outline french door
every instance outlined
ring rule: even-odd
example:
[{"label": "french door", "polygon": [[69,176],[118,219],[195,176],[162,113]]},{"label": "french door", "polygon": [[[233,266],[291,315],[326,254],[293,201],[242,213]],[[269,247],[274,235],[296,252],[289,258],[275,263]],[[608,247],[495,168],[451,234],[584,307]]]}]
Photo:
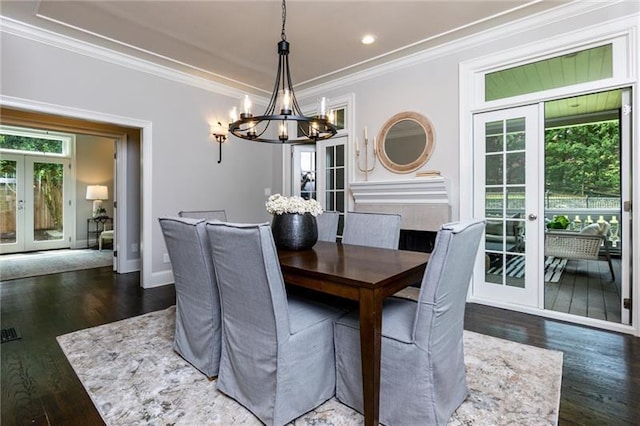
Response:
[{"label": "french door", "polygon": [[3,153],[1,158],[0,197],[0,253],[9,253],[70,247],[70,194],[68,186],[69,178],[69,160],[42,156],[7,154]]},{"label": "french door", "polygon": [[[482,256],[477,266],[473,289],[474,297],[513,306],[517,305],[630,325],[631,287],[630,250],[632,246],[630,207],[633,167],[631,163],[631,89],[616,89],[474,115],[474,216],[486,218],[486,230]],[[588,257],[579,234],[601,232],[602,243],[596,247],[596,258]],[[552,236],[558,232],[564,236],[562,250],[551,251],[545,245],[545,232]],[[565,104],[575,108],[584,105],[591,107],[590,114],[570,115],[562,109]],[[556,218],[566,218],[567,222],[558,230]],[[613,266],[608,253],[615,254],[617,266]],[[606,267],[605,259],[610,265],[603,276],[598,272]],[[558,251],[567,256],[557,256]]]},{"label": "french door", "polygon": [[[539,277],[541,261],[540,244],[542,233],[541,209],[538,196],[543,174],[540,170],[540,137],[540,105],[527,106],[478,114],[474,116],[474,175],[478,177],[474,185],[474,216],[486,218],[486,229],[482,257],[476,269],[476,277],[484,277],[474,281],[473,293],[475,297],[511,304],[538,308],[542,307],[541,281]],[[518,268],[518,273],[513,273],[514,268]]]}]

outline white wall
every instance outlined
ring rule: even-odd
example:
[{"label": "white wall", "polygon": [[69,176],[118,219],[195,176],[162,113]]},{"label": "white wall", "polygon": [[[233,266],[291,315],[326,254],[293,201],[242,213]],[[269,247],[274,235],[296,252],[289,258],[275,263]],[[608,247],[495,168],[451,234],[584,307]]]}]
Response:
[{"label": "white wall", "polygon": [[217,94],[205,89],[187,85],[12,34],[2,33],[0,88],[3,97],[17,98],[33,103],[112,115],[152,123],[151,158],[142,158],[142,167],[152,166],[151,184],[149,188],[143,187],[143,191],[151,191],[151,204],[142,208],[151,209],[151,242],[142,242],[150,248],[150,253],[144,253],[144,262],[150,262],[151,277],[146,277],[149,286],[171,282],[170,265],[163,263],[164,241],[156,219],[160,216],[173,215],[184,209],[225,208],[230,219],[235,221],[260,222],[271,220],[264,208],[264,188],[271,188],[273,192],[281,191],[280,169],[276,169],[281,158],[280,147],[233,139],[224,144],[223,162],[217,165],[218,147],[210,135],[209,122],[226,119],[229,111],[239,98]]}]

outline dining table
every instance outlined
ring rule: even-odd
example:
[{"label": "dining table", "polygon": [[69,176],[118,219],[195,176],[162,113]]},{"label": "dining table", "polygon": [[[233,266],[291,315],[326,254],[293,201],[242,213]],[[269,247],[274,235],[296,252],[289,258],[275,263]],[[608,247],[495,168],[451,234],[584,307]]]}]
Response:
[{"label": "dining table", "polygon": [[406,287],[421,282],[429,256],[427,253],[318,241],[311,249],[294,251],[290,250],[278,250],[279,261],[285,283],[352,300],[358,302],[359,308],[363,396],[365,425],[378,425],[379,416],[382,313],[383,300]]}]

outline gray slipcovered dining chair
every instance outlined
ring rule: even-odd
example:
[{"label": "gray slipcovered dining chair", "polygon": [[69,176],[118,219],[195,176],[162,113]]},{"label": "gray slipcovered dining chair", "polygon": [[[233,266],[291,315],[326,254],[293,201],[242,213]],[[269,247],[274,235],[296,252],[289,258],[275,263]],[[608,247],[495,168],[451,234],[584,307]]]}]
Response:
[{"label": "gray slipcovered dining chair", "polygon": [[321,241],[335,242],[337,237],[337,233],[339,220],[339,213],[335,211],[325,211],[316,217],[317,226],[318,232],[318,240]]},{"label": "gray slipcovered dining chair", "polygon": [[[418,301],[390,297],[386,299],[383,306],[380,391],[380,422],[386,425],[444,425],[468,394],[465,370],[463,340],[463,325],[466,296],[484,226],[484,221],[467,221],[443,225],[437,235],[435,245],[424,274]],[[354,312],[335,321],[334,328],[337,373],[336,396],[341,402],[359,411],[363,411],[359,324],[358,312]]]},{"label": "gray slipcovered dining chair", "polygon": [[173,349],[196,368],[210,378],[218,376],[221,342],[221,320],[219,294],[211,255],[211,251],[205,227],[206,220],[200,219],[170,217],[159,218],[174,276],[176,297],[176,316]]},{"label": "gray slipcovered dining chair", "polygon": [[267,425],[283,425],[309,411],[331,398],[335,392],[335,365],[332,321],[344,311],[292,295],[287,295],[270,226],[266,224],[250,225],[208,222],[206,226],[210,241],[220,292],[222,312],[222,349],[217,389],[240,403]]},{"label": "gray slipcovered dining chair", "polygon": [[198,219],[227,221],[226,210],[193,210],[191,211],[181,211],[177,214],[181,217],[185,217]]},{"label": "gray slipcovered dining chair", "polygon": [[356,212],[348,212],[345,217],[345,221],[342,239],[342,244],[348,244],[386,248],[397,249],[399,244],[401,220],[401,215],[397,214],[370,213]]}]

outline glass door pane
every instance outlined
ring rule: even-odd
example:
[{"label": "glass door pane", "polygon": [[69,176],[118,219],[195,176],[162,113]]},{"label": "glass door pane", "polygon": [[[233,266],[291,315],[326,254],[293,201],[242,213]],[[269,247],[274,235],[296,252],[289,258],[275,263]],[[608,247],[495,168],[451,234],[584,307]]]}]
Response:
[{"label": "glass door pane", "polygon": [[22,247],[16,247],[18,243],[18,218],[19,208],[22,209],[22,196],[18,193],[21,189],[18,180],[18,161],[10,156],[4,155],[0,162],[0,244],[2,247],[2,253],[10,252],[9,246],[13,246],[11,251],[19,251],[23,249]]},{"label": "glass door pane", "polygon": [[476,175],[485,177],[476,183],[474,216],[486,218],[486,228],[483,249],[482,273],[477,274],[480,282],[474,281],[474,295],[481,298],[529,306],[538,306],[540,287],[536,280],[538,264],[537,238],[526,238],[527,231],[536,235],[537,190],[538,180],[536,147],[538,135],[537,126],[538,105],[500,111],[478,114],[474,120],[474,143],[477,148],[475,166],[478,170]]},{"label": "glass door pane", "polygon": [[63,230],[63,197],[64,169],[63,164],[57,163],[50,163],[34,162],[33,165],[33,229],[34,241],[62,240],[64,235]]}]

